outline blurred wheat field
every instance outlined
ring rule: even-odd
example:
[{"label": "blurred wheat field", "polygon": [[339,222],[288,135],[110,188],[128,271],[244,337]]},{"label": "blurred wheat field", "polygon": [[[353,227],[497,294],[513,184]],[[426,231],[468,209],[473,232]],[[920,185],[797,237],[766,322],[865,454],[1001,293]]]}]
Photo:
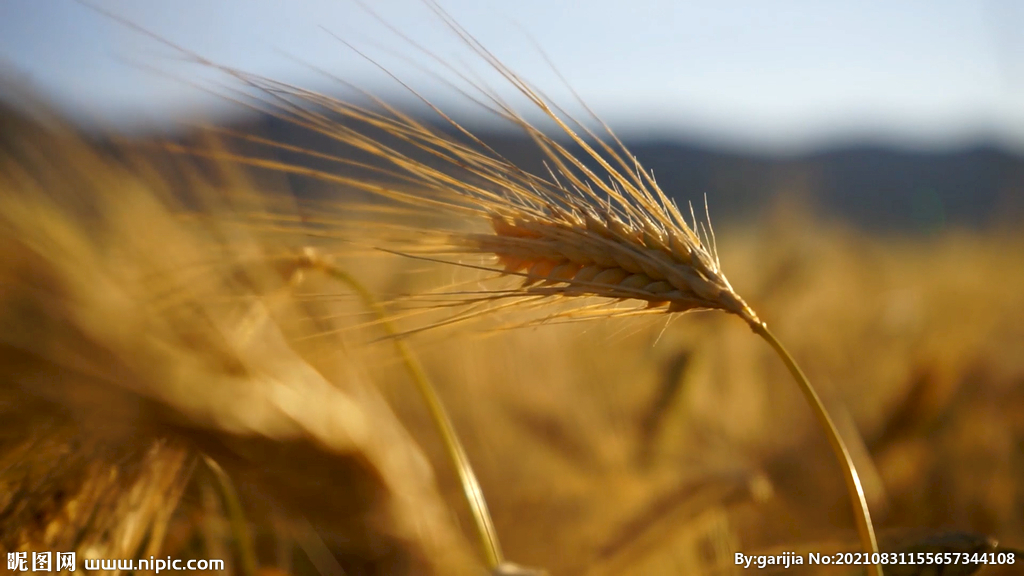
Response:
[{"label": "blurred wheat field", "polygon": [[[442,325],[458,309],[428,304],[440,288],[473,286],[488,274],[384,251],[408,231],[462,226],[430,212],[387,210],[340,184],[327,186],[333,202],[308,203],[292,196],[281,173],[228,159],[231,145],[201,138],[197,145],[90,142],[52,117],[5,113],[0,176],[0,546],[6,551],[74,550],[83,558],[223,558],[232,574],[486,574],[476,552],[471,519],[433,423],[391,347],[393,340],[347,286],[302,265],[302,249],[315,245],[386,305],[436,386],[468,451],[508,559],[555,574],[740,574],[734,555],[858,551],[851,513],[827,445],[782,365],[741,321],[711,312],[589,319],[558,304],[483,314],[479,321]],[[884,551],[902,549],[922,534],[977,533],[1018,549],[1024,545],[1024,241],[1017,231],[952,230],[926,237],[884,237],[820,220],[782,203],[759,221],[718,227],[718,251],[736,288],[788,343],[851,440]],[[1017,566],[983,566],[981,575],[1021,573]],[[857,573],[846,569],[803,566],[793,573]]]}]

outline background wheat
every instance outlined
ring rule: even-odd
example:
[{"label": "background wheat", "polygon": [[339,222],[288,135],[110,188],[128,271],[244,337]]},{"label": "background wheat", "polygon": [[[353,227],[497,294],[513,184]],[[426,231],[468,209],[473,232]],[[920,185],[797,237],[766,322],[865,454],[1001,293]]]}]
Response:
[{"label": "background wheat", "polygon": [[[196,493],[191,477],[200,453],[212,457],[234,479],[257,523],[303,521],[338,554],[349,554],[381,571],[435,569],[446,574],[470,565],[436,492],[428,463],[339,338],[302,343],[310,331],[329,332],[328,309],[292,298],[287,245],[266,243],[228,215],[244,214],[243,199],[250,190],[224,173],[208,179],[183,163],[174,168],[202,209],[186,211],[157,168],[131,151],[121,160],[93,149],[71,132],[24,123],[6,153],[0,186],[0,239],[5,257],[0,269],[3,370],[1,543],[5,551],[55,549],[78,552],[81,557],[128,558],[168,552],[166,538],[183,499]],[[232,551],[243,534],[214,532]],[[193,543],[187,534],[176,533],[176,551],[185,553]],[[201,550],[221,549],[206,541]]]}]

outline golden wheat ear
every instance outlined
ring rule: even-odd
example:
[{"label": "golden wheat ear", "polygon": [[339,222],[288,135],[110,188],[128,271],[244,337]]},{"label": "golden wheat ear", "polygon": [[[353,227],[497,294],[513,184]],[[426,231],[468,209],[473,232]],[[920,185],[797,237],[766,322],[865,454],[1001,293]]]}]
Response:
[{"label": "golden wheat ear", "polygon": [[732,288],[705,247],[689,229],[682,229],[646,215],[639,223],[625,221],[609,211],[597,211],[591,206],[577,206],[575,210],[552,209],[543,214],[517,213],[494,214],[491,218],[492,233],[486,234],[471,234],[462,239],[467,249],[495,256],[504,273],[523,276],[523,292],[567,297],[593,296],[619,300],[641,300],[650,308],[664,306],[671,313],[703,309],[719,309],[738,315],[751,324],[760,323],[755,313]]}]

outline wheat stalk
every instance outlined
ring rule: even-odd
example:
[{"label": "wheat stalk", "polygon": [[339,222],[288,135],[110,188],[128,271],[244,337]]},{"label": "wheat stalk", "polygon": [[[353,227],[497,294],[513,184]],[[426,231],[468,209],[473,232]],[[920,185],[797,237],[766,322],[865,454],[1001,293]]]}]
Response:
[{"label": "wheat stalk", "polygon": [[394,338],[395,349],[427,407],[429,414],[439,432],[451,463],[458,476],[471,512],[483,555],[489,568],[496,572],[512,564],[506,562],[500,544],[495,527],[478,480],[454,426],[436,390],[422,365],[403,339],[397,336],[400,332],[391,325],[387,312],[375,299],[372,292],[350,274],[313,248],[307,247],[295,263],[299,270],[309,270],[318,271],[344,284],[357,294],[363,305],[376,315],[385,331]]}]

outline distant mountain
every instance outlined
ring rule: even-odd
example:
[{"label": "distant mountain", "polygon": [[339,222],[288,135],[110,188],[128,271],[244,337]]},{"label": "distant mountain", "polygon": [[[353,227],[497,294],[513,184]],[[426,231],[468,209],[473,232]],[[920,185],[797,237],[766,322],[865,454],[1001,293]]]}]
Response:
[{"label": "distant mountain", "polygon": [[[799,156],[775,156],[738,153],[663,138],[647,140],[633,136],[624,143],[648,170],[653,172],[659,185],[682,205],[690,201],[700,210],[706,196],[717,221],[755,218],[782,194],[808,202],[822,216],[844,220],[861,227],[878,231],[931,232],[947,227],[1015,226],[1024,224],[1024,157],[987,144],[949,152],[921,152],[867,145],[840,147]],[[354,156],[341,145],[275,118],[265,117],[235,127],[284,142],[341,155]],[[502,155],[528,170],[546,174],[541,153],[525,135],[491,128],[473,128],[473,132]],[[288,160],[336,171],[338,166],[286,154]]]}]

